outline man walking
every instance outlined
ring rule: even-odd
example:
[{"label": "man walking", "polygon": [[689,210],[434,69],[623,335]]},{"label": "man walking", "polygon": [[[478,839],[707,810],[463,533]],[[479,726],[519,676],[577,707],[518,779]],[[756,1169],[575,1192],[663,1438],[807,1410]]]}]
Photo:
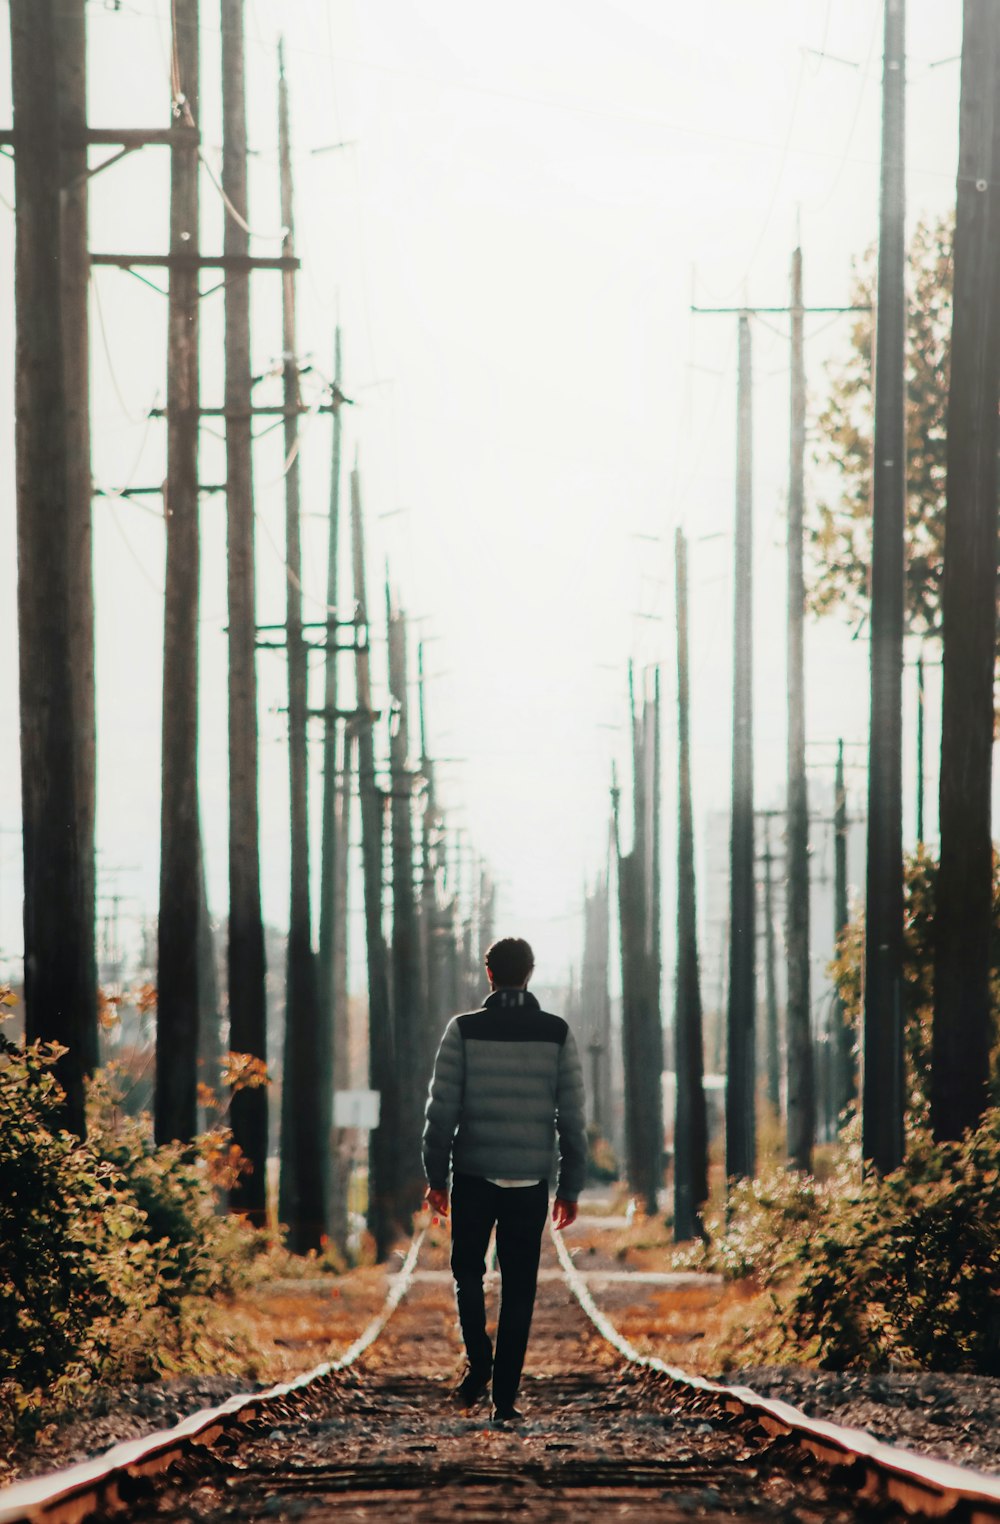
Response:
[{"label": "man walking", "polygon": [[[426,1111],[423,1154],[430,1208],[445,1217],[449,1209],[448,1176],[451,1167],[452,1266],[460,1322],[468,1358],[468,1372],[454,1395],[458,1404],[471,1409],[492,1387],[494,1423],[514,1422],[522,1416],[515,1407],[533,1311],[542,1233],[548,1209],[548,1179],[553,1170],[558,1135],[558,1175],[552,1223],[559,1230],[574,1222],[587,1164],[583,1074],[574,1038],[565,1020],[544,1012],[526,987],[534,966],[533,951],[524,939],[507,937],[493,943],[485,958],[491,993],[480,1010],[452,1018],[438,1050]],[[501,1280],[501,1304],[495,1354],[487,1332],[483,1284],[486,1249],[494,1223]]]}]

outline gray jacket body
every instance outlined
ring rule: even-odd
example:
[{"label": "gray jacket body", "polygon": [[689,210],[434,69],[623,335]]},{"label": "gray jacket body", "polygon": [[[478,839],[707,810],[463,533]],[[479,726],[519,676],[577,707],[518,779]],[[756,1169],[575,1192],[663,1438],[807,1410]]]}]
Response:
[{"label": "gray jacket body", "polygon": [[447,1189],[449,1171],[501,1180],[540,1180],[552,1178],[558,1140],[557,1196],[575,1202],[585,1182],[587,1154],[584,1083],[577,1047],[567,1022],[541,1010],[535,997],[526,991],[502,989],[490,995],[481,1010],[454,1017],[447,1026],[438,1051],[427,1104],[423,1141],[423,1166],[432,1189]]}]

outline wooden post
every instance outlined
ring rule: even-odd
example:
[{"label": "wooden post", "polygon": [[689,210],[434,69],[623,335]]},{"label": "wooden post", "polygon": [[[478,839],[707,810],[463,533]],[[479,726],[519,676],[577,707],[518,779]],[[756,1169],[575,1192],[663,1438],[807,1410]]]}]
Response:
[{"label": "wooden post", "polygon": [[647,777],[647,844],[644,853],[646,916],[645,968],[646,1014],[644,1080],[647,1088],[649,1168],[652,1183],[647,1193],[651,1215],[658,1210],[658,1193],[663,1181],[664,1133],[662,1081],[664,1067],[663,1021],[661,993],[662,977],[662,858],[661,847],[662,789],[661,696],[660,667],[655,665],[652,675],[652,693],[647,697],[644,725]]},{"label": "wooden post", "polygon": [[636,1062],[634,1029],[635,983],[635,961],[633,949],[633,880],[631,859],[622,852],[620,811],[621,798],[616,769],[613,764],[611,789],[612,835],[618,903],[619,949],[621,976],[621,1027],[624,1116],[624,1174],[631,1190],[637,1191],[639,1144],[636,1135],[636,1113],[635,1082]]},{"label": "wooden post", "polygon": [[[318,974],[320,1019],[327,1034],[328,1073],[323,1080],[325,1106],[334,1089],[345,1089],[348,1036],[346,1001],[346,977],[343,1001],[338,998],[337,975],[341,943],[347,943],[346,894],[341,895],[338,868],[341,852],[341,832],[346,832],[349,812],[344,809],[343,780],[339,775],[339,757],[342,750],[346,769],[348,742],[338,715],[338,662],[340,495],[342,451],[342,421],[341,406],[342,356],[341,329],[335,331],[333,410],[327,572],[327,638],[324,662],[323,780]],[[346,1196],[348,1156],[339,1128],[331,1141],[330,1234],[341,1249],[346,1248],[347,1218]]]},{"label": "wooden post", "polygon": [[[225,356],[227,560],[229,624],[229,880],[228,977],[230,1049],[267,1061],[266,962],[260,887],[258,734],[254,506],[251,418],[250,271],[228,270],[225,282]],[[248,215],[244,0],[222,0],[221,22],[223,128],[222,185],[234,211],[225,219],[224,250],[230,256],[248,256],[250,241],[244,224]],[[233,1137],[251,1167],[231,1192],[230,1205],[260,1227],[266,1223],[266,1170],[268,1147],[268,1092],[264,1086],[237,1091],[232,1097],[230,1113]]]},{"label": "wooden post", "polygon": [[677,950],[674,1027],[676,1084],[674,1142],[674,1239],[681,1242],[701,1234],[701,1210],[708,1196],[707,1117],[703,1081],[704,1068],[701,999],[698,952],[693,813],[690,760],[690,692],[688,632],[687,549],[683,532],[678,528],[675,539],[675,565],[678,695],[678,836],[677,859]]},{"label": "wooden post", "polygon": [[925,713],[926,709],[925,666],[922,651],[916,661],[917,697],[916,769],[916,839],[918,848],[922,848],[925,841]]},{"label": "wooden post", "polygon": [[425,1095],[430,1076],[425,1072],[423,1035],[426,1025],[422,987],[414,871],[412,777],[410,769],[406,616],[394,606],[388,581],[386,587],[390,700],[393,710],[390,731],[390,755],[393,924],[391,950],[397,1091],[400,1103],[398,1139],[399,1160],[397,1202],[400,1221],[405,1224],[420,1207],[424,1187],[420,1149]]},{"label": "wooden post", "polygon": [[[188,140],[174,143],[171,150],[170,256],[168,322],[167,395],[166,577],[164,615],[160,904],[158,931],[158,987],[155,1106],[155,1134],[158,1142],[191,1138],[197,1129],[198,977],[199,866],[201,853],[197,780],[198,722],[199,510],[199,279],[197,266],[177,258],[199,254],[198,143]],[[199,96],[199,0],[173,0],[174,114],[190,125],[197,123]]]},{"label": "wooden post", "polygon": [[[351,1083],[350,1026],[348,1000],[349,851],[352,811],[354,759],[356,742],[353,728],[345,725],[342,746],[342,774],[337,796],[336,837],[333,871],[333,902],[332,915],[334,923],[331,992],[334,1023],[333,1078],[334,1090],[346,1090]],[[333,1131],[330,1177],[329,1213],[330,1236],[336,1245],[346,1249],[348,1230],[348,1194],[353,1157],[352,1136],[349,1129],[335,1127]]]},{"label": "wooden post", "polygon": [[88,887],[85,803],[81,796],[86,741],[76,724],[85,688],[74,643],[74,600],[79,594],[78,570],[71,561],[81,536],[78,504],[74,502],[73,442],[67,397],[67,352],[60,264],[51,254],[61,246],[60,191],[62,180],[58,101],[57,21],[52,0],[13,0],[10,8],[15,148],[16,448],[21,773],[23,825],[26,1034],[29,1040],[60,1041],[67,1049],[56,1068],[66,1092],[65,1123],[75,1133],[85,1132],[83,1078],[94,1059],[88,1017],[95,1004],[94,983],[85,973],[93,958],[93,896]]},{"label": "wooden post", "polygon": [[377,1257],[381,1262],[389,1255],[395,1231],[395,1202],[397,1150],[397,1100],[395,1082],[395,1047],[390,994],[389,966],[383,924],[384,857],[383,842],[383,796],[375,778],[374,723],[367,630],[368,626],[363,524],[359,473],[356,466],[351,475],[351,509],[354,593],[359,632],[363,627],[366,639],[357,641],[356,668],[358,723],[358,769],[360,793],[369,1004],[369,1075],[371,1087],[380,1093],[380,1125],[370,1133],[368,1226],[375,1240]]},{"label": "wooden post", "polygon": [[[302,573],[298,420],[299,394],[294,270],[286,269],[282,277],[283,352],[286,533],[286,634],[289,694],[288,713],[291,846],[289,928],[286,983],[286,1020],[282,1098],[282,1145],[279,1213],[289,1230],[289,1246],[295,1253],[318,1248],[326,1232],[329,1132],[329,1107],[323,1092],[331,1076],[327,1038],[320,1019],[316,970],[311,933],[307,763],[308,655],[302,628]],[[279,43],[279,160],[284,255],[294,255],[294,220],[288,89],[284,68],[283,44]]]},{"label": "wooden post", "polygon": [[622,1029],[625,1082],[627,1164],[628,1182],[650,1216],[656,1214],[662,1173],[663,1132],[661,1078],[663,1062],[659,990],[658,863],[658,672],[654,680],[653,696],[644,693],[640,707],[636,709],[633,672],[629,667],[629,688],[633,741],[633,845],[629,855],[622,854],[618,827],[617,788],[613,789],[622,961]]},{"label": "wooden post", "polygon": [[[849,920],[847,851],[848,845],[848,828],[843,741],[839,740],[834,785],[834,947],[839,948],[840,938]],[[836,1040],[835,1079],[834,1087],[835,1109],[838,1115],[857,1099],[856,1031],[846,1021],[843,1003],[837,994],[834,1000],[833,1023]]]},{"label": "wooden post", "polygon": [[610,1137],[610,1075],[611,1053],[609,974],[609,894],[607,863],[593,888],[585,897],[584,942],[581,987],[581,1007],[583,1019],[582,1046],[587,1046],[591,1059],[590,1090],[591,1120],[598,1134],[606,1139]]},{"label": "wooden post", "polygon": [[996,107],[1000,82],[1000,15],[990,0],[964,0],[958,190],[954,260],[955,275],[948,422],[947,494],[943,607],[943,697],[940,802],[941,853],[936,896],[936,941],[932,1084],[932,1126],[937,1140],[958,1139],[977,1124],[987,1103],[992,1019],[990,982],[993,929],[993,857],[991,817],[997,550],[997,397],[1000,386],[1000,278],[996,257],[1000,228],[1000,115]]},{"label": "wooden post", "polygon": [[726,1106],[726,1173],[729,1178],[752,1176],[755,1169],[755,892],[754,851],[752,595],[753,581],[752,500],[752,412],[751,343],[749,315],[740,314],[739,339],[734,645],[733,737],[731,841],[730,940]]},{"label": "wooden post", "polygon": [[787,674],[788,690],[786,915],[787,981],[786,1020],[787,1058],[787,1149],[790,1166],[805,1172],[811,1172],[816,1120],[814,1061],[811,1026],[809,817],[806,765],[804,635],[805,590],[803,568],[804,469],[806,418],[802,250],[796,247],[792,257],[790,314],[791,344],[790,457],[787,538]]},{"label": "wooden post", "polygon": [[[317,1060],[323,1067],[323,1119],[328,1130],[332,1125],[332,1096],[335,1086],[335,1058],[338,1042],[346,1042],[346,1010],[338,1010],[333,987],[338,938],[346,936],[346,924],[337,917],[335,881],[338,830],[340,826],[338,759],[341,725],[337,717],[338,676],[337,626],[340,603],[340,466],[343,429],[340,412],[341,354],[339,327],[334,337],[334,379],[331,466],[329,473],[329,528],[326,555],[326,650],[323,656],[323,815],[320,836],[320,942],[317,966],[322,1044]],[[347,1181],[340,1179],[340,1154],[331,1133],[331,1180],[328,1185],[332,1235],[342,1251],[346,1244],[346,1210],[341,1210]]]},{"label": "wooden post", "polygon": [[767,1097],[776,1118],[781,1114],[780,1067],[780,1041],[776,973],[776,961],[773,880],[773,855],[770,826],[771,814],[764,813],[764,849],[762,860],[764,871],[764,893],[763,900],[765,955],[765,1051]]},{"label": "wooden post", "polygon": [[[198,1012],[198,1078],[219,1095],[222,1083],[222,1062],[221,1019],[215,941],[207,895],[204,855],[203,850],[199,855],[198,906],[199,911],[197,948],[199,989]],[[212,1124],[209,1108],[199,1106],[199,1127],[202,1131]]]},{"label": "wooden post", "polygon": [[445,962],[445,928],[438,900],[438,859],[443,825],[437,806],[434,765],[429,755],[424,644],[420,642],[417,649],[418,671],[418,700],[420,743],[420,767],[425,786],[421,830],[421,910],[425,987],[424,1070],[429,1073],[446,1022],[454,1012],[447,1004]]},{"label": "wooden post", "polygon": [[83,960],[78,989],[80,1037],[87,1073],[98,1063],[97,974],[95,947],[95,893],[96,725],[89,362],[89,278],[87,114],[86,15],[85,0],[70,0],[60,7],[56,32],[56,61],[60,127],[63,137],[61,160],[61,259],[64,354],[66,385],[67,465],[70,512],[70,575],[73,580],[70,613],[74,658],[74,692],[79,780],[77,802],[83,926],[81,949]]},{"label": "wooden post", "polygon": [[866,915],[862,1153],[881,1174],[894,1170],[904,1155],[904,1104],[902,1008],[903,914],[902,857],[902,682],[904,610],[904,529],[906,478],[905,385],[904,375],[906,315],[904,282],[905,142],[905,0],[885,0],[883,87],[883,122],[877,294],[873,463],[873,541],[871,591],[871,688]]}]

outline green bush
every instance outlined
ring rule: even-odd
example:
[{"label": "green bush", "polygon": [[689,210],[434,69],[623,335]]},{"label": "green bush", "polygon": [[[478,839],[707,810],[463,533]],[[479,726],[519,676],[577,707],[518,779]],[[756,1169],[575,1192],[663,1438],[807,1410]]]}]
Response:
[{"label": "green bush", "polygon": [[133,1235],[149,1244],[157,1287],[156,1304],[175,1314],[183,1297],[233,1290],[237,1271],[234,1239],[254,1236],[242,1225],[218,1214],[210,1162],[228,1141],[228,1134],[221,1129],[186,1143],[154,1144],[149,1114],[134,1116],[124,1112],[113,1066],[96,1075],[88,1089],[88,1144],[104,1165],[112,1169],[131,1194],[139,1213]]},{"label": "green bush", "polygon": [[962,1143],[935,1144],[925,1128],[911,1128],[905,1165],[887,1177],[861,1176],[857,1121],[852,1122],[842,1163],[828,1182],[781,1170],[733,1187],[724,1213],[709,1221],[710,1243],[690,1260],[734,1278],[753,1278],[770,1294],[773,1315],[764,1346],[731,1351],[742,1358],[779,1353],[782,1358],[813,1360],[825,1368],[909,1366],[1000,1375],[1000,1110],[991,1110]]},{"label": "green bush", "polygon": [[114,1073],[104,1070],[88,1087],[88,1136],[84,1141],[60,1128],[63,1095],[51,1068],[61,1050],[55,1045],[14,1046],[0,1035],[0,1436],[9,1438],[37,1424],[44,1407],[54,1409],[93,1382],[145,1377],[202,1361],[201,1334],[209,1295],[235,1289],[268,1241],[235,1218],[218,1215],[215,1185],[228,1183],[239,1166],[227,1131],[220,1127],[189,1144],[154,1145],[148,1116],[135,1118],[123,1111]]},{"label": "green bush", "polygon": [[787,1335],[826,1368],[901,1363],[942,1370],[1000,1375],[1000,1110],[991,1110],[978,1129],[959,1144],[933,1144],[925,1134],[913,1138],[905,1166],[883,1179],[871,1178],[852,1193],[831,1196],[824,1219],[800,1244],[799,1278],[783,1306],[782,1319]]},{"label": "green bush", "polygon": [[54,1045],[33,1045],[22,1051],[5,1044],[0,1060],[0,1389],[10,1398],[60,1378],[103,1369],[111,1361],[113,1351],[141,1341],[143,1325],[157,1294],[150,1245],[142,1238],[143,1213],[114,1166],[97,1158],[90,1146],[58,1127],[62,1093],[50,1069],[60,1050]]},{"label": "green bush", "polygon": [[706,1218],[707,1244],[690,1250],[691,1260],[731,1279],[755,1278],[764,1286],[787,1273],[801,1244],[820,1217],[825,1190],[810,1176],[776,1166],[756,1177],[732,1183],[724,1208]]}]

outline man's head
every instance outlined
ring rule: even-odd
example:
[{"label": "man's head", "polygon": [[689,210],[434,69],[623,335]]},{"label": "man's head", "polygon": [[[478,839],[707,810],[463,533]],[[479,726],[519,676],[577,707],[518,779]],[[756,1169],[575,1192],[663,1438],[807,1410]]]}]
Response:
[{"label": "man's head", "polygon": [[505,937],[494,942],[485,953],[485,964],[492,989],[509,988],[525,988],[534,967],[534,959],[531,947],[523,938]]}]

